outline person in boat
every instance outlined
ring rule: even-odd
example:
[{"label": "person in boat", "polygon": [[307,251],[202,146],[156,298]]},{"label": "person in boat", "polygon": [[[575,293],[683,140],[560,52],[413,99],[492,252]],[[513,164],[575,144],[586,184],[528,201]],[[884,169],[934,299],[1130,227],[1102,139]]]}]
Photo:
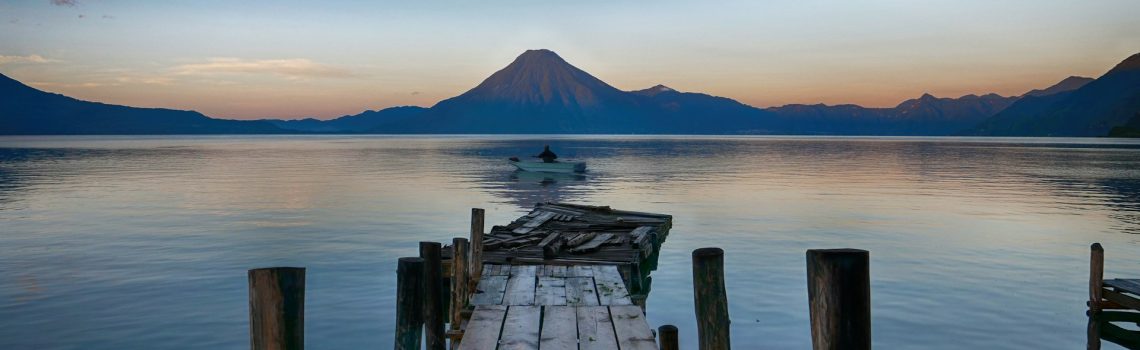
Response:
[{"label": "person in boat", "polygon": [[556,154],[550,150],[549,145],[545,145],[543,152],[535,156],[542,159],[544,163],[554,163],[557,158]]}]

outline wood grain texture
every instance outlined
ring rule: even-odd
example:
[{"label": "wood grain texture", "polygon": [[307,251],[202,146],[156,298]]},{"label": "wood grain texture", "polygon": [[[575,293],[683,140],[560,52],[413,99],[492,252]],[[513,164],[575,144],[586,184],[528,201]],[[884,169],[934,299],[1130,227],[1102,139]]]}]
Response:
[{"label": "wood grain texture", "polygon": [[719,248],[700,248],[692,252],[695,314],[697,315],[697,326],[699,350],[717,350],[730,348],[730,322],[724,277],[723,262],[723,251]]},{"label": "wood grain texture", "polygon": [[579,350],[609,350],[618,349],[618,347],[608,306],[586,306],[576,308],[579,345]]},{"label": "wood grain texture", "polygon": [[855,249],[821,249],[807,251],[808,299],[814,350],[855,349],[871,349],[871,318],[869,260],[869,251]]},{"label": "wood grain texture", "polygon": [[507,310],[507,306],[497,305],[481,305],[476,307],[467,326],[464,336],[460,344],[459,350],[481,350],[496,349],[502,329]]},{"label": "wood grain texture", "polygon": [[396,329],[394,349],[405,350],[419,350],[421,346],[423,319],[423,292],[424,262],[422,258],[414,257],[406,257],[398,259],[397,276],[397,292]]},{"label": "wood grain texture", "polygon": [[293,267],[277,267],[248,270],[249,294],[250,334],[250,345],[252,350],[302,350],[304,346],[304,307],[305,285],[305,269]]},{"label": "wood grain texture", "polygon": [[653,334],[642,312],[641,308],[635,305],[610,306],[611,319],[614,325],[616,338],[620,349],[625,350],[657,350],[658,346]]},{"label": "wood grain texture", "polygon": [[540,349],[547,350],[578,350],[577,316],[575,308],[568,306],[544,306],[542,327],[540,337]]},{"label": "wood grain texture", "polygon": [[477,286],[471,298],[471,305],[497,305],[502,304],[508,276],[484,276]]},{"label": "wood grain texture", "polygon": [[539,347],[540,337],[541,307],[537,306],[509,306],[507,312],[499,342],[498,350],[537,350]]}]

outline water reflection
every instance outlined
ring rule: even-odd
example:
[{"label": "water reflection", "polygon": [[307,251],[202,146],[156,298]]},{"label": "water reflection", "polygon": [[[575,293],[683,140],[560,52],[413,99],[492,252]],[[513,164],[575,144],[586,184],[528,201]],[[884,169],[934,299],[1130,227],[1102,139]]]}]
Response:
[{"label": "water reflection", "polygon": [[1110,342],[1127,349],[1136,350],[1140,349],[1140,313],[1127,311],[1101,311],[1090,316],[1088,320],[1088,350],[1101,350],[1102,341]]}]

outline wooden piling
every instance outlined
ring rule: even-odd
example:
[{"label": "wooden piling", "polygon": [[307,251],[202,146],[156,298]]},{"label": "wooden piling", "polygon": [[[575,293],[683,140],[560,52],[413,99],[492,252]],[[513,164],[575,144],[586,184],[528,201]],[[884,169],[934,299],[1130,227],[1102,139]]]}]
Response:
[{"label": "wooden piling", "polygon": [[671,325],[663,325],[658,328],[658,337],[660,350],[679,350],[678,327]]},{"label": "wooden piling", "polygon": [[249,293],[250,345],[252,350],[304,350],[304,305],[305,269],[294,267],[273,267],[248,270]]},{"label": "wooden piling", "polygon": [[858,349],[871,349],[871,317],[869,263],[869,252],[865,250],[851,249],[813,249],[806,252],[808,287],[808,294],[813,350]]},{"label": "wooden piling", "polygon": [[692,251],[693,269],[693,279],[695,310],[697,318],[698,341],[700,350],[715,350],[730,349],[730,324],[723,269],[724,253],[721,248],[701,248]]},{"label": "wooden piling", "polygon": [[454,238],[452,246],[453,250],[452,259],[452,278],[450,330],[459,330],[462,322],[462,312],[468,304],[469,300],[468,284],[469,278],[468,261],[469,247],[469,243],[468,239],[462,238]]},{"label": "wooden piling", "polygon": [[426,350],[446,350],[446,337],[444,325],[444,298],[442,294],[443,284],[442,277],[441,246],[440,242],[420,242],[420,256],[424,261],[424,296],[425,300],[423,311],[424,315]]},{"label": "wooden piling", "polygon": [[483,241],[484,235],[484,217],[485,211],[481,208],[472,208],[471,214],[470,241],[471,244],[470,279],[471,277],[469,289],[474,289],[474,285],[481,279],[483,271],[483,255],[484,245]]},{"label": "wooden piling", "polygon": [[397,277],[397,292],[396,329],[394,350],[420,350],[421,346],[422,330],[424,322],[423,306],[424,302],[423,292],[424,288],[425,264],[424,259],[416,257],[403,257],[398,260]]},{"label": "wooden piling", "polygon": [[1089,282],[1089,298],[1088,306],[1090,312],[1095,313],[1100,312],[1102,308],[1101,304],[1103,288],[1104,251],[1100,243],[1092,243],[1091,248],[1090,275]]}]

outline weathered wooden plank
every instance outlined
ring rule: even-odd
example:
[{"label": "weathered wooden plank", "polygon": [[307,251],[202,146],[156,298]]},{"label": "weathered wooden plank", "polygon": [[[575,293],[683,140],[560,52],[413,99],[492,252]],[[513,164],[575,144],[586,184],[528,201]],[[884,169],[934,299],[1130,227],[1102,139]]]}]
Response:
[{"label": "weathered wooden plank", "polygon": [[583,265],[574,265],[572,266],[567,266],[568,270],[568,277],[594,277],[594,271],[591,266]]},{"label": "weathered wooden plank", "polygon": [[641,308],[635,305],[626,305],[622,306],[611,306],[610,311],[614,326],[615,334],[621,350],[657,350],[657,344],[653,334],[642,312]]},{"label": "weathered wooden plank", "polygon": [[1107,290],[1103,290],[1103,297],[1107,300],[1128,308],[1136,310],[1140,310],[1140,299],[1135,298],[1125,294],[1120,293],[1115,291]]},{"label": "weathered wooden plank", "polygon": [[492,276],[499,275],[506,275],[498,272],[500,271],[496,268],[501,265],[488,264],[484,264],[483,270],[483,274]]},{"label": "weathered wooden plank", "polygon": [[566,290],[566,278],[543,276],[539,276],[537,286],[535,292],[535,305],[567,305],[566,299],[567,295]]},{"label": "weathered wooden plank", "polygon": [[565,281],[566,301],[567,305],[578,306],[600,306],[593,277],[566,277]]},{"label": "weathered wooden plank", "polygon": [[540,339],[540,348],[544,350],[578,350],[578,341],[576,308],[569,306],[547,306],[544,311]]},{"label": "weathered wooden plank", "polygon": [[540,337],[541,307],[537,306],[509,306],[500,337],[498,350],[530,350],[539,348]]},{"label": "weathered wooden plank", "polygon": [[549,265],[548,269],[552,267],[554,269],[549,271],[551,271],[549,275],[552,277],[567,277],[567,266],[560,266],[562,265],[557,266]]},{"label": "weathered wooden plank", "polygon": [[639,226],[629,233],[630,237],[632,237],[631,242],[637,244],[641,239],[649,234],[649,232],[653,230],[654,226]]},{"label": "weathered wooden plank", "polygon": [[567,242],[565,246],[569,248],[570,247],[575,247],[593,239],[597,234],[594,232],[587,232],[585,233],[581,233],[577,234],[572,237],[568,238]]},{"label": "weathered wooden plank", "polygon": [[520,265],[512,267],[511,276],[507,282],[505,294],[503,301],[503,305],[534,305],[535,298],[536,276],[536,266],[532,265]]},{"label": "weathered wooden plank", "polygon": [[1103,285],[1106,286],[1115,288],[1119,290],[1138,295],[1140,295],[1140,279],[1111,279],[1103,281]]},{"label": "weathered wooden plank", "polygon": [[598,235],[588,242],[576,247],[570,249],[570,253],[576,253],[591,252],[597,250],[603,244],[615,235],[608,233]]},{"label": "weathered wooden plank", "polygon": [[479,282],[474,293],[471,298],[470,305],[495,305],[502,304],[505,290],[507,284],[508,276],[503,276],[485,275]]},{"label": "weathered wooden plank", "polygon": [[608,307],[602,306],[589,306],[587,307],[578,307],[576,311],[578,331],[579,347],[582,350],[611,350],[618,349],[616,338],[614,332],[613,325]]},{"label": "weathered wooden plank", "polygon": [[615,265],[596,265],[591,267],[594,269],[594,277],[597,288],[597,292],[599,299],[600,305],[633,305],[623,280]]},{"label": "weathered wooden plank", "polygon": [[467,325],[465,333],[459,347],[460,350],[476,350],[495,349],[498,344],[507,310],[507,306],[497,305],[481,305],[476,307]]},{"label": "weathered wooden plank", "polygon": [[551,212],[544,212],[533,218],[528,221],[521,227],[514,229],[512,232],[516,234],[525,234],[537,228],[552,218],[555,214]]}]

